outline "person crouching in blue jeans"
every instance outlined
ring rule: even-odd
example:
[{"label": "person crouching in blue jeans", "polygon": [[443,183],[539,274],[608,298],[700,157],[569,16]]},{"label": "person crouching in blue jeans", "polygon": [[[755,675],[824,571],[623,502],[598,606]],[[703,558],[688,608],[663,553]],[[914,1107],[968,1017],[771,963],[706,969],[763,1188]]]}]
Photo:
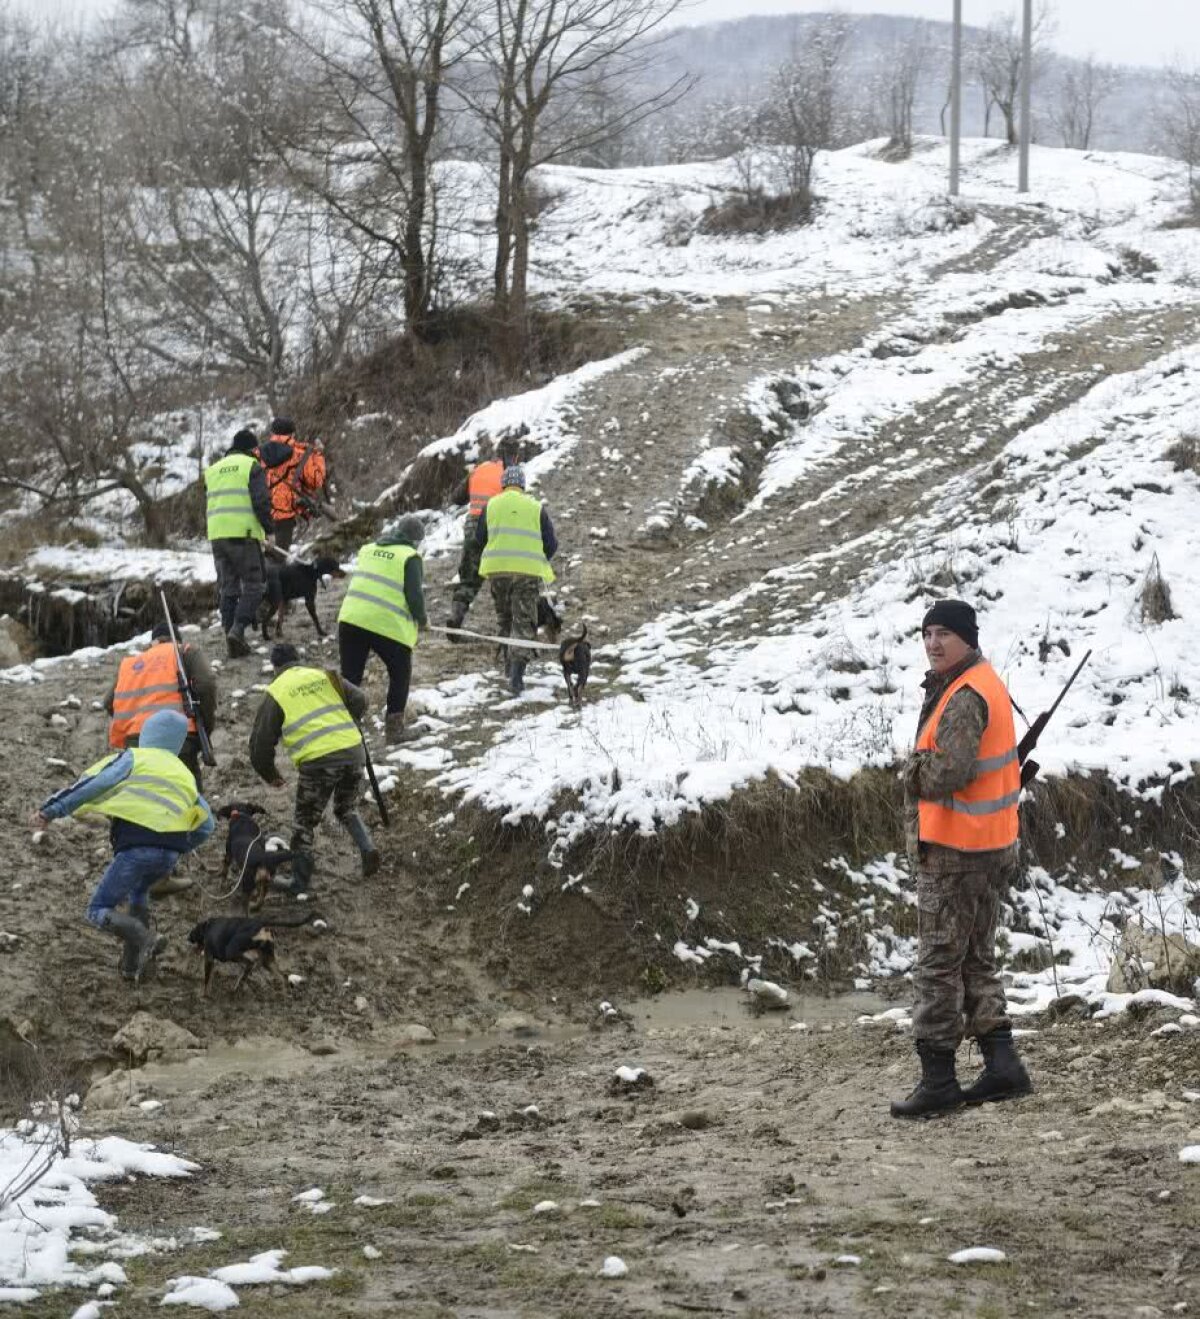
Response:
[{"label": "person crouching in blue jeans", "polygon": [[[170,875],[182,855],[199,846],[212,835],[216,826],[207,802],[198,794],[192,772],[177,758],[188,732],[187,720],[178,712],[167,710],[154,714],[143,726],[138,747],[111,755],[93,765],[76,783],[50,797],[32,817],[35,829],[65,816],[109,816],[114,857],[91,896],[86,912],[87,922],[117,937],[124,945],[119,970],[126,979],[139,980],[147,966],[165,947],[167,938],[155,936],[149,927],[149,891],[154,884]],[[128,913],[116,910],[124,902]]]}]

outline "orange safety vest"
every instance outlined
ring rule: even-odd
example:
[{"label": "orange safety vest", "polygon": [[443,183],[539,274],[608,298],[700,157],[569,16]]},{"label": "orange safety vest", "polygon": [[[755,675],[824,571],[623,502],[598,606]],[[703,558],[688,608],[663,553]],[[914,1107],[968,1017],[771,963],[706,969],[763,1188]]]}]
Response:
[{"label": "orange safety vest", "polygon": [[977,755],[974,778],[964,788],[944,801],[919,800],[919,840],[964,852],[992,851],[1006,848],[1018,842],[1020,781],[1016,734],[1009,692],[1000,678],[987,661],[980,661],[951,683],[918,734],[916,751],[937,751],[936,730],[948,702],[961,689],[968,686],[987,702],[988,720]]},{"label": "orange safety vest", "polygon": [[[109,746],[118,749],[125,749],[129,737],[140,734],[141,728],[150,716],[162,710],[184,712],[173,646],[168,642],[159,642],[141,654],[125,658],[120,664],[113,699],[113,713],[109,731]],[[188,733],[196,733],[195,719],[188,719]]]},{"label": "orange safety vest", "polygon": [[472,471],[468,483],[468,491],[470,503],[469,517],[476,519],[482,516],[490,499],[500,494],[502,490],[501,480],[505,465],[499,460],[493,460],[481,464]]}]

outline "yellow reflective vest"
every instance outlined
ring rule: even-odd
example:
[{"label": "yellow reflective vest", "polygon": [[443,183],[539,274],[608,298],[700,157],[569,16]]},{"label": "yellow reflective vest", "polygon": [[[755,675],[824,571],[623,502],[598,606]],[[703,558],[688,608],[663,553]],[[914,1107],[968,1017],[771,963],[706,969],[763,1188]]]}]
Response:
[{"label": "yellow reflective vest", "polygon": [[296,766],[335,752],[359,746],[362,740],[358,728],[330,676],[325,670],[295,665],[284,670],[268,687],[268,694],[276,701],[283,713],[282,743]]},{"label": "yellow reflective vest", "polygon": [[[193,773],[171,752],[158,748],[136,748],[124,753],[133,756],[133,770],[127,778],[106,794],[85,804],[74,812],[75,816],[100,815],[129,822],[159,833],[176,833],[189,832],[200,826],[207,817],[200,804]],[[110,755],[90,767],[87,776],[96,774],[116,758]]]},{"label": "yellow reflective vest", "polygon": [[207,498],[207,536],[209,540],[252,538],[265,541],[265,533],[254,511],[249,488],[250,475],[257,464],[255,457],[242,453],[232,453],[218,460],[208,467],[204,476]]},{"label": "yellow reflective vest", "polygon": [[487,542],[481,558],[480,575],[485,578],[499,574],[511,574],[536,577],[548,584],[556,579],[543,550],[541,526],[541,503],[521,490],[511,487],[489,500],[484,513],[487,526]]},{"label": "yellow reflective vest", "polygon": [[362,547],[357,557],[355,569],[338,615],[338,623],[349,623],[412,648],[417,645],[418,627],[408,607],[404,587],[405,569],[408,561],[417,551],[410,546],[401,544],[381,545],[373,542]]}]

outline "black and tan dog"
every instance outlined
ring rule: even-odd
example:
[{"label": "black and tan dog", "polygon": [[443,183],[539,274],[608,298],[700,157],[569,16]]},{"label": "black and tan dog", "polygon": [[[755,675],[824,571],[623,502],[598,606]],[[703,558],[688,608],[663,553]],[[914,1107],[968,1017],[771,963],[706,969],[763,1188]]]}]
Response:
[{"label": "black and tan dog", "polygon": [[222,879],[227,881],[232,873],[238,877],[237,895],[243,914],[260,911],[278,867],[292,859],[292,853],[286,849],[268,850],[262,830],[254,818],[265,813],[265,808],[253,803],[234,802],[222,806],[216,813],[217,817],[229,821],[222,874]]},{"label": "black and tan dog", "polygon": [[325,636],[316,608],[316,593],[329,577],[342,578],[346,575],[337,560],[327,556],[320,556],[313,563],[293,562],[267,564],[265,593],[260,610],[259,621],[264,640],[271,638],[270,626],[273,618],[277,621],[277,630],[281,632],[290,601],[302,599],[313,622],[319,638]]},{"label": "black and tan dog", "polygon": [[587,638],[588,630],[585,622],[579,637],[563,640],[559,647],[559,657],[568,691],[569,701],[572,707],[577,709],[581,707],[585,688],[589,677],[591,664],[591,646]]},{"label": "black and tan dog", "polygon": [[261,967],[269,973],[283,979],[275,960],[274,929],[300,927],[317,918],[315,912],[298,918],[269,920],[265,918],[227,917],[211,917],[200,922],[189,932],[188,941],[204,959],[203,996],[208,997],[213,968],[216,962],[241,964],[242,972],[234,987],[234,992],[238,991],[256,967]]}]

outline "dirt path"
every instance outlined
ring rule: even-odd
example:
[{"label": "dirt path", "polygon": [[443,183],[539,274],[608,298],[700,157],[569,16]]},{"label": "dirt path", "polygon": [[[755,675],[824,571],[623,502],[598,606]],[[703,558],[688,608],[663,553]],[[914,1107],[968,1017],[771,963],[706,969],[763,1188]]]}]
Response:
[{"label": "dirt path", "polygon": [[[891,1121],[885,1103],[912,1084],[911,1045],[888,1027],[852,1025],[852,1006],[816,1000],[783,1017],[753,1018],[729,995],[632,1005],[627,1021],[603,1028],[528,1026],[456,1044],[399,1050],[384,1038],[263,1077],[261,1059],[284,1062],[282,1047],[255,1041],[255,1064],[218,1052],[210,1075],[168,1066],[134,1078],[134,1096],[164,1101],[155,1116],[102,1114],[105,1126],[180,1149],[206,1166],[188,1190],[148,1180],[102,1193],[125,1227],[161,1233],[203,1223],[226,1235],[216,1244],[132,1261],[121,1314],[154,1314],[165,1279],[286,1246],[290,1262],[339,1268],[334,1283],[254,1298],[254,1313],[474,1317],[728,1314],[741,1316],[1086,1315],[1091,1319],[1163,1314],[1200,1303],[1196,1266],[1200,1176],[1176,1157],[1200,1124],[1200,1107],[1180,1097],[1198,1078],[1194,1046],[1179,1038],[1148,1039],[1151,1023],[1047,1025],[1024,1042],[1039,1089],[1034,1099],[913,1125]],[[974,1245],[1003,1250],[1004,1264],[953,1266],[946,1257]],[[621,1064],[646,1068],[654,1087],[619,1094],[612,1077]],[[291,1197],[317,1186],[336,1207],[317,1217]],[[254,1007],[225,1000],[226,1030],[252,1024]],[[620,1282],[597,1278],[603,1259],[617,1254],[630,1270]],[[353,1202],[364,1193],[388,1202],[369,1209]]]}]

